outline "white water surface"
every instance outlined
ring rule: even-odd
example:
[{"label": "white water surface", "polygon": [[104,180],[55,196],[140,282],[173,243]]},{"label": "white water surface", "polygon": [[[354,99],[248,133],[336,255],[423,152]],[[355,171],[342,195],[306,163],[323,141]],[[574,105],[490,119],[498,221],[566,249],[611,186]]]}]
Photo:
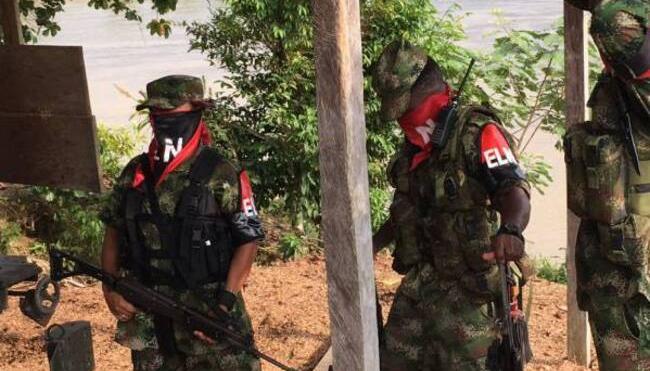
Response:
[{"label": "white water surface", "polygon": [[[167,74],[186,74],[204,76],[209,83],[223,77],[223,71],[209,65],[203,55],[197,52],[188,53],[189,41],[182,27],[175,27],[169,40],[150,36],[144,25],[127,21],[109,11],[97,11],[86,6],[85,1],[74,0],[67,3],[64,12],[56,17],[63,30],[57,36],[50,38],[42,37],[39,43],[53,45],[83,45],[89,84],[92,108],[99,122],[115,125],[126,125],[136,103],[117,91],[115,84],[135,94],[144,88],[147,82]],[[494,10],[499,9],[501,15],[511,22],[506,26],[517,29],[550,29],[562,16],[562,0],[538,0],[534,2],[523,0],[457,0],[466,16],[462,19],[469,38],[462,45],[478,49],[489,48],[494,37],[494,31],[499,29]],[[555,139],[547,135],[541,135],[531,146],[531,150],[541,154],[553,165],[554,184],[543,196],[533,193],[533,217],[526,235],[530,242],[528,248],[532,255],[540,255],[558,259],[564,256],[566,218],[564,185],[565,179],[562,155],[553,148]],[[180,0],[177,11],[168,16],[176,21],[208,20],[210,8],[222,6],[220,1],[196,0]],[[145,20],[151,19],[156,14],[144,4],[140,9]],[[433,0],[443,13],[453,2]]]}]

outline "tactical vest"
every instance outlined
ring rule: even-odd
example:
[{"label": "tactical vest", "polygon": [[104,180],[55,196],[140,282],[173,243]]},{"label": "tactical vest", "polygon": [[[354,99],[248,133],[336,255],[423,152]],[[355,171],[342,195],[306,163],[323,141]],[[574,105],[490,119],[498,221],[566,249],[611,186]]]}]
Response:
[{"label": "tactical vest", "polygon": [[[128,268],[146,284],[153,286],[168,286],[176,288],[194,288],[211,282],[225,282],[233,254],[233,242],[228,221],[217,204],[215,196],[207,185],[216,167],[222,159],[213,149],[204,146],[189,171],[188,184],[182,191],[173,215],[166,214],[160,208],[146,154],[141,155],[140,159],[145,178],[144,189],[130,188],[125,195],[125,212],[128,259]],[[153,238],[159,238],[160,248],[153,249],[149,242]],[[149,207],[144,207],[146,201]]]},{"label": "tactical vest", "polygon": [[[650,299],[650,285],[648,281],[650,228],[650,112],[650,80],[635,79],[650,68],[650,31],[647,27],[650,4],[645,0],[614,0],[601,3],[593,9],[591,33],[608,68],[600,77],[587,104],[592,110],[592,121],[577,124],[570,127],[564,139],[564,148],[567,176],[569,208],[583,220],[578,235],[576,255],[578,280],[577,294],[579,306],[584,310],[600,309],[623,304],[640,293]],[[638,150],[641,174],[637,174],[623,138],[627,112],[631,115],[633,136]]]},{"label": "tactical vest", "polygon": [[[462,281],[472,291],[484,292],[487,288],[486,276],[494,274],[494,266],[482,260],[482,254],[491,250],[491,237],[498,231],[499,221],[497,212],[491,208],[487,191],[476,179],[468,174],[468,164],[463,149],[463,134],[468,124],[480,127],[489,122],[500,122],[493,113],[481,107],[466,107],[461,110],[447,143],[433,152],[430,158],[411,171],[410,166],[411,156],[405,155],[398,157],[389,171],[393,186],[397,189],[391,209],[391,216],[396,226],[396,243],[394,268],[401,273],[405,273],[413,266],[423,261],[431,262],[439,275],[446,279]],[[478,116],[490,119],[477,123],[474,119]]]},{"label": "tactical vest", "polygon": [[579,217],[585,220],[596,222],[597,235],[592,237],[597,241],[601,254],[612,263],[627,270],[635,282],[627,292],[603,291],[604,295],[610,297],[604,301],[619,297],[625,301],[639,292],[650,298],[650,285],[646,279],[650,252],[648,248],[648,242],[650,238],[650,137],[643,129],[649,125],[637,116],[632,116],[634,133],[639,155],[641,175],[637,174],[633,167],[623,142],[619,122],[622,118],[622,112],[614,96],[611,78],[604,75],[599,82],[590,99],[589,104],[593,109],[593,121],[573,125],[568,131],[564,140],[565,161],[567,166],[568,200],[569,208]]}]

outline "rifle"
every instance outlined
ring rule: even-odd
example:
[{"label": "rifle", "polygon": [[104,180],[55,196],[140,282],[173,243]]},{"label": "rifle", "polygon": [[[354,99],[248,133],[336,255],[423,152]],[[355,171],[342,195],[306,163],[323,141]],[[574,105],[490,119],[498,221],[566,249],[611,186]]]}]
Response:
[{"label": "rifle", "polygon": [[[7,300],[9,296],[16,296],[20,297],[19,307],[22,313],[42,326],[46,325],[54,313],[60,299],[60,288],[58,283],[54,282],[46,275],[42,275],[42,270],[36,264],[28,262],[25,257],[17,256],[0,256],[0,313],[7,308]],[[11,290],[11,288],[16,285],[25,282],[35,282],[34,287],[26,291]]]},{"label": "rifle", "polygon": [[521,291],[516,293],[515,280],[507,263],[499,262],[498,266],[500,279],[501,299],[501,317],[497,323],[501,330],[501,338],[499,343],[495,344],[490,348],[488,356],[488,368],[492,371],[523,371],[525,366],[533,357],[532,351],[530,346],[528,330],[526,319],[524,314],[520,308],[522,303]]},{"label": "rifle", "polygon": [[442,148],[446,143],[453,129],[454,125],[457,120],[458,112],[460,105],[460,99],[464,90],[464,88],[472,70],[476,60],[472,58],[461,83],[456,95],[452,98],[451,103],[446,109],[441,112],[437,123],[434,129],[431,140],[435,148]]},{"label": "rifle", "polygon": [[261,352],[254,346],[252,337],[243,335],[232,328],[227,315],[223,314],[209,315],[188,307],[179,302],[144,285],[131,278],[122,278],[116,277],[103,270],[55,248],[50,248],[49,252],[52,278],[57,282],[69,276],[85,275],[99,280],[113,290],[121,295],[129,302],[140,309],[148,313],[168,318],[175,322],[184,324],[190,331],[200,331],[212,338],[223,338],[236,347],[256,357],[264,360],[283,370],[290,371],[294,370],[271,357]]},{"label": "rifle", "polygon": [[628,105],[623,95],[623,89],[621,86],[623,83],[619,77],[614,76],[614,89],[617,100],[622,112],[622,117],[620,121],[619,120],[622,134],[623,134],[624,144],[629,155],[632,161],[634,168],[638,175],[641,175],[640,166],[640,162],[637,148],[632,131],[632,124],[629,106]]}]

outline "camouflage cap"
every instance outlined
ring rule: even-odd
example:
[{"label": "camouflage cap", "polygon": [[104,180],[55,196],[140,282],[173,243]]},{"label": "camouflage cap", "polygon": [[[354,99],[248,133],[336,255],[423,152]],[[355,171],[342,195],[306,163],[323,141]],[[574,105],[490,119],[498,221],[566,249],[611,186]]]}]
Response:
[{"label": "camouflage cap", "polygon": [[182,75],[170,75],[158,79],[148,83],[146,87],[147,93],[147,99],[136,107],[137,110],[156,108],[161,109],[173,109],[185,103],[191,103],[195,105],[206,107],[211,106],[211,101],[204,98],[204,90],[202,80],[194,76]]},{"label": "camouflage cap", "polygon": [[382,100],[381,107],[381,115],[384,120],[393,120],[399,118],[408,108],[412,88],[428,61],[428,57],[425,51],[415,46],[404,40],[400,39],[391,43],[385,48],[376,64],[373,73],[373,87]]}]

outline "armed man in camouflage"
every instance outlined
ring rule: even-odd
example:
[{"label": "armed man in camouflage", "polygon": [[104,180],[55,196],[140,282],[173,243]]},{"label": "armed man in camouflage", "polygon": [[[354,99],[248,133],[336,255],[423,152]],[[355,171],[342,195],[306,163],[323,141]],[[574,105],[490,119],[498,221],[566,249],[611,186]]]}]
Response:
[{"label": "armed man in camouflage", "polygon": [[650,0],[620,0],[600,1],[570,0],[571,4],[592,13],[591,33],[605,65],[589,101],[593,116],[590,122],[574,125],[566,135],[565,150],[569,188],[569,206],[582,220],[579,230],[576,251],[576,261],[578,277],[578,301],[580,308],[588,312],[601,370],[650,370],[650,287],[649,283],[650,241]]},{"label": "armed man in camouflage", "polygon": [[[252,336],[252,327],[240,293],[250,272],[257,249],[256,242],[264,236],[254,205],[252,190],[247,174],[225,158],[218,150],[209,146],[210,138],[202,116],[210,101],[203,98],[203,84],[199,78],[174,74],[147,84],[147,99],[137,110],[148,109],[154,137],[147,153],[138,156],[129,162],[116,182],[102,216],[106,226],[102,255],[102,268],[112,274],[134,276],[143,283],[205,313],[221,311],[227,314],[240,332]],[[104,295],[109,308],[119,321],[116,340],[131,349],[134,369],[138,371],[169,370],[260,370],[259,360],[233,347],[224,339],[210,339],[200,333],[191,333],[181,324],[140,312],[117,293],[104,286]]]},{"label": "armed man in camouflage", "polygon": [[[395,237],[394,270],[405,275],[397,291],[383,335],[380,357],[382,370],[454,370],[465,371],[495,369],[496,365],[490,364],[500,333],[496,324],[496,302],[499,296],[498,271],[495,260],[520,262],[524,255],[524,240],[522,233],[528,223],[530,214],[529,187],[524,173],[518,164],[514,143],[496,115],[487,108],[475,106],[461,107],[456,116],[448,120],[453,92],[445,82],[437,64],[420,49],[401,39],[387,46],[376,65],[373,78],[374,88],[382,100],[382,114],[385,121],[397,120],[406,138],[404,145],[393,161],[388,173],[395,192],[389,223]],[[449,125],[449,135],[443,135],[445,122]]]}]

